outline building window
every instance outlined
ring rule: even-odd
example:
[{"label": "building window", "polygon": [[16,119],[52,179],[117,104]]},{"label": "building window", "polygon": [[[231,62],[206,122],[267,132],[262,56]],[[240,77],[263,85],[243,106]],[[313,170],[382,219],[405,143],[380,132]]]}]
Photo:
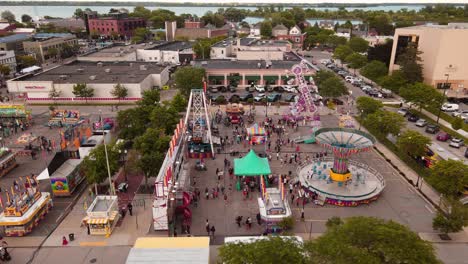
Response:
[{"label": "building window", "polygon": [[221,54],[224,54],[224,50],[221,50]]},{"label": "building window", "polygon": [[300,38],[296,38],[296,42],[299,43],[300,42]]},{"label": "building window", "polygon": [[450,89],[451,85],[451,83],[437,83],[437,89]]}]

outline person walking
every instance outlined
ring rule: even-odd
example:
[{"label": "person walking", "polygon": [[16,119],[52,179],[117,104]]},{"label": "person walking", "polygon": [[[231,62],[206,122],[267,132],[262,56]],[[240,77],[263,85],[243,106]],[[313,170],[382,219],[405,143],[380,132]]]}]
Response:
[{"label": "person walking", "polygon": [[206,230],[207,234],[210,235],[210,225],[208,219],[206,219],[206,224],[205,222]]},{"label": "person walking", "polygon": [[301,221],[302,221],[306,220],[304,218],[304,208],[302,208],[301,211]]},{"label": "person walking", "polygon": [[250,217],[248,217],[246,221],[246,222],[248,229],[251,229],[252,225],[252,221]]},{"label": "person walking", "polygon": [[211,227],[210,232],[211,230],[211,235],[213,238],[214,240],[215,234],[216,229],[215,229],[214,225],[212,226]]},{"label": "person walking", "polygon": [[128,203],[127,207],[129,212],[130,216],[132,216],[132,211],[133,207],[131,203]]},{"label": "person walking", "polygon": [[62,245],[64,246],[68,245],[68,242],[65,236],[63,236],[62,241]]},{"label": "person walking", "polygon": [[224,201],[226,206],[228,203],[227,198],[228,200],[228,197],[226,193],[224,195]]},{"label": "person walking", "polygon": [[260,213],[257,213],[256,217],[258,225],[261,225],[262,221],[261,223],[261,217]]},{"label": "person walking", "polygon": [[237,216],[236,218],[236,222],[239,228],[241,227],[242,218],[244,217],[240,216]]}]

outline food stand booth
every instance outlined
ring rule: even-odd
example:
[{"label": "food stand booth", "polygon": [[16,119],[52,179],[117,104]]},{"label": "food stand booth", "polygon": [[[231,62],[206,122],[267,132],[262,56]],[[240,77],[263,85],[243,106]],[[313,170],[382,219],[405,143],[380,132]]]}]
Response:
[{"label": "food stand booth", "polygon": [[98,195],[92,203],[87,210],[87,216],[83,219],[83,223],[88,226],[90,231],[90,235],[104,235],[108,237],[112,232],[115,227],[118,220],[120,216],[118,210],[118,196]]},{"label": "food stand booth", "polygon": [[250,150],[250,152],[246,156],[242,158],[238,158],[234,159],[234,173],[238,180],[236,184],[236,189],[240,191],[241,190],[246,187],[259,186],[260,182],[260,178],[266,177],[271,174],[271,171],[268,160],[267,158],[262,158],[258,157],[254,150]]},{"label": "food stand booth", "polygon": [[249,138],[249,144],[251,145],[264,144],[266,141],[266,135],[265,130],[262,126],[261,128],[257,123],[252,126],[248,128],[247,129],[247,134]]},{"label": "food stand booth", "polygon": [[[24,236],[32,232],[33,228],[36,227],[49,211],[52,206],[51,194],[47,192],[39,192],[37,186],[37,180],[26,177],[26,182],[22,182],[14,187],[11,187],[11,192],[5,189],[6,200],[3,211],[0,215],[0,224],[4,229],[5,236]],[[24,188],[19,186],[24,184]]]},{"label": "food stand booth", "polygon": [[0,123],[4,125],[1,126],[5,127],[7,123],[17,123],[17,124],[21,123],[27,127],[31,124],[32,120],[31,111],[26,109],[25,105],[19,104],[0,104]]}]

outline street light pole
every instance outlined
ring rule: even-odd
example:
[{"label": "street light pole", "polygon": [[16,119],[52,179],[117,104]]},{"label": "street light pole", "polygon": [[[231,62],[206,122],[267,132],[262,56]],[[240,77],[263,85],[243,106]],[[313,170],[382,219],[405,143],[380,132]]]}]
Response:
[{"label": "street light pole", "polygon": [[448,88],[446,87],[449,85],[448,82],[449,78],[449,74],[445,74],[446,78],[446,82],[445,82],[443,87],[444,87],[443,99],[442,99],[440,104],[439,107],[437,118],[436,124],[437,123],[438,125],[439,121],[441,112],[441,109],[446,97],[446,93]]},{"label": "street light pole", "polygon": [[110,193],[111,195],[115,195],[115,189],[113,185],[111,175],[109,161],[107,148],[106,139],[106,135],[107,133],[103,130],[102,113],[101,109],[99,109],[99,118],[101,129],[103,132],[104,137],[103,144],[104,144],[106,163],[107,167],[108,177],[110,188]]}]

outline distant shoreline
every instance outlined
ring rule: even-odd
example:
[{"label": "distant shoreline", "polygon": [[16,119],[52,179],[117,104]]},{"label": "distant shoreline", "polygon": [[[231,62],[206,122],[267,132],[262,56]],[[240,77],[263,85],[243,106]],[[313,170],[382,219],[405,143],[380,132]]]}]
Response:
[{"label": "distant shoreline", "polygon": [[[266,3],[253,3],[251,4],[247,3],[239,4],[234,2],[232,3],[195,3],[191,2],[183,3],[169,3],[165,2],[161,3],[140,1],[136,2],[104,2],[100,1],[92,2],[68,1],[0,1],[0,6],[32,6],[36,5],[60,6],[66,5],[71,6],[145,6],[188,6],[211,7],[246,7],[269,6],[300,7],[304,7],[337,8],[341,7],[350,8],[369,7],[386,6],[397,6],[401,5],[408,6],[416,6],[435,5],[432,3],[387,3],[373,4],[361,3],[363,4],[355,3],[351,4],[325,3],[318,4],[298,3],[297,4],[291,3],[283,3],[285,4],[277,3],[272,4]],[[443,3],[447,5],[464,6],[460,4],[448,3]]]}]

